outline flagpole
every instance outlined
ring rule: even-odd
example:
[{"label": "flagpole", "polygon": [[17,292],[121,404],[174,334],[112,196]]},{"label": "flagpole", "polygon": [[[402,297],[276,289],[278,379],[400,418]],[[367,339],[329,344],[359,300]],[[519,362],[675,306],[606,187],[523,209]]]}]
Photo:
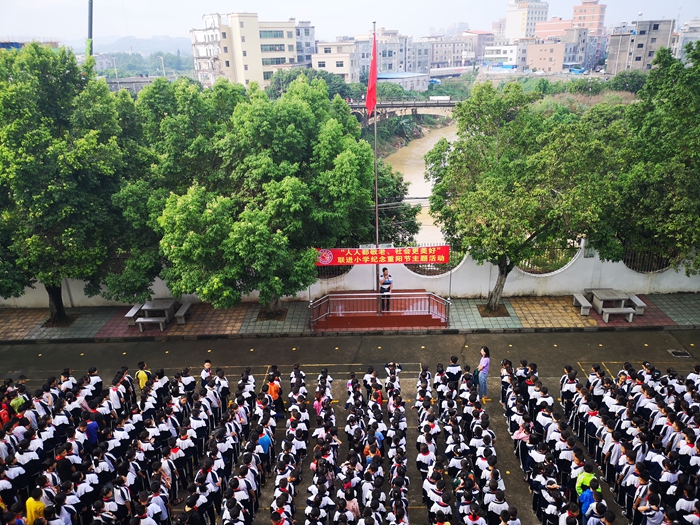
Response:
[{"label": "flagpole", "polygon": [[[378,204],[378,171],[377,148],[377,118],[376,107],[375,105],[374,114],[374,120],[373,124],[374,130],[374,164],[375,186],[375,246],[377,250],[379,247],[379,227]],[[379,266],[377,263],[375,271],[375,284],[377,292],[379,292]],[[376,43],[376,20],[373,23],[373,32],[374,40]],[[378,57],[374,57],[375,68],[378,61]]]}]

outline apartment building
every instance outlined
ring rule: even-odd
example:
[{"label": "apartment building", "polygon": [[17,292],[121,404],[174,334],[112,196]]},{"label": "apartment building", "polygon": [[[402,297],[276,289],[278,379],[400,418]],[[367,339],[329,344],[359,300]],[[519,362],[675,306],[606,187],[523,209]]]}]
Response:
[{"label": "apartment building", "polygon": [[561,72],[564,67],[564,62],[567,49],[567,44],[563,42],[556,42],[552,42],[535,44],[528,45],[528,65],[531,70],[544,71],[550,73]]},{"label": "apartment building", "polygon": [[326,71],[341,76],[346,83],[356,83],[360,81],[360,68],[358,56],[355,44],[348,41],[338,41],[334,42],[324,42],[318,43],[318,53],[312,54],[312,68],[318,70]]},{"label": "apartment building", "polygon": [[454,38],[446,38],[442,36],[434,36],[421,38],[421,43],[429,43],[430,47],[430,69],[461,67],[472,64],[475,59],[474,42],[472,38],[466,38],[462,37]]},{"label": "apartment building", "polygon": [[534,37],[537,22],[545,21],[548,17],[548,11],[549,3],[540,1],[514,0],[509,0],[507,8],[506,24],[504,34],[505,38],[512,42],[521,38],[528,37]]},{"label": "apartment building", "polygon": [[[493,32],[474,30],[461,32],[461,38],[472,40],[472,48],[475,54],[475,60],[480,63],[484,58],[484,51],[486,47],[495,45],[495,36]],[[499,43],[498,45],[503,45]]]},{"label": "apartment building", "polygon": [[607,6],[599,3],[599,0],[582,0],[582,5],[574,6],[573,11],[573,25],[588,29],[588,35],[600,37],[606,35],[605,24],[605,15]]},{"label": "apartment building", "polygon": [[573,28],[574,26],[573,20],[565,20],[559,17],[553,17],[549,20],[537,22],[535,28],[535,34],[536,38],[543,39],[554,37],[561,37],[565,35],[566,31]]},{"label": "apartment building", "polygon": [[[377,64],[378,72],[399,72],[406,71],[410,53],[409,51],[413,41],[412,37],[399,34],[398,30],[389,30],[382,27],[377,30]],[[348,38],[349,37],[339,37],[338,40],[348,39],[354,42],[356,46],[356,50],[359,55],[360,71],[368,74],[371,60],[373,37],[373,31],[366,34]]]},{"label": "apartment building", "polygon": [[293,18],[285,22],[268,22],[260,21],[256,13],[233,13],[224,15],[218,14],[204,15],[204,28],[190,30],[194,58],[195,72],[199,81],[205,86],[210,86],[220,77],[224,77],[233,82],[248,85],[253,81],[265,87],[276,70],[294,67],[303,67],[306,60],[306,53],[301,64],[297,62],[299,55],[297,51],[300,42],[305,50],[306,29],[311,29],[310,23],[300,23],[301,36],[297,38],[297,26]]},{"label": "apartment building", "polygon": [[301,21],[297,23],[296,32],[297,63],[307,67],[311,67],[312,59],[312,55],[318,52],[315,35],[315,27],[311,25],[311,21]]},{"label": "apartment building", "polygon": [[686,54],[685,49],[686,45],[690,43],[693,44],[698,41],[700,41],[700,18],[694,18],[683,24],[678,34],[678,36],[674,51],[674,56],[684,61],[686,60]]},{"label": "apartment building", "polygon": [[608,49],[608,57],[606,63],[606,73],[614,75],[620,71],[629,70],[650,70],[656,53],[661,47],[672,48],[675,44],[674,29],[676,20],[649,20],[641,21],[615,29],[622,31],[609,36]]}]

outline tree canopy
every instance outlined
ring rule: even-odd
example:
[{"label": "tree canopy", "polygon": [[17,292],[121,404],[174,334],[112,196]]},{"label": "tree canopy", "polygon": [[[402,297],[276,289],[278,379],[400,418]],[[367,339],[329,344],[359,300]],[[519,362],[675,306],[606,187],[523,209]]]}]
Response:
[{"label": "tree canopy", "polygon": [[532,104],[538,94],[524,94],[521,84],[509,82],[500,93],[490,82],[474,87],[471,98],[456,107],[458,122],[458,140],[451,144],[442,139],[426,157],[427,177],[435,183],[430,201],[431,213],[442,228],[447,240],[458,249],[464,249],[479,263],[489,261],[499,268],[498,280],[489,295],[488,308],[497,309],[507,276],[515,266],[532,255],[539,246],[557,244],[565,246],[589,232],[599,220],[602,204],[607,196],[607,171],[614,171],[618,155],[596,136],[599,130],[595,118],[562,118],[560,113],[551,114],[535,110]]},{"label": "tree canopy", "polygon": [[0,290],[3,295],[20,296],[25,286],[40,281],[47,287],[53,320],[61,320],[65,315],[61,295],[61,285],[64,278],[82,279],[94,283],[99,277],[101,268],[114,251],[115,224],[118,211],[110,199],[119,186],[119,171],[124,161],[117,137],[120,131],[115,99],[104,82],[95,80],[90,67],[78,68],[74,55],[63,49],[56,52],[36,44],[29,44],[19,52],[0,51],[0,182],[3,216],[0,231],[4,266],[12,266],[0,278]]}]

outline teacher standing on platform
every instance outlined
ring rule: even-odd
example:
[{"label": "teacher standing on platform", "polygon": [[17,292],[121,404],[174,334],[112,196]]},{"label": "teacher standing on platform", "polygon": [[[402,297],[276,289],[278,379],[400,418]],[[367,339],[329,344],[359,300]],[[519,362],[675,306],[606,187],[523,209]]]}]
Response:
[{"label": "teacher standing on platform", "polygon": [[382,274],[379,279],[380,294],[382,294],[381,303],[381,311],[390,311],[390,294],[393,289],[393,280],[392,276],[388,272],[388,270],[385,266],[382,270]]}]

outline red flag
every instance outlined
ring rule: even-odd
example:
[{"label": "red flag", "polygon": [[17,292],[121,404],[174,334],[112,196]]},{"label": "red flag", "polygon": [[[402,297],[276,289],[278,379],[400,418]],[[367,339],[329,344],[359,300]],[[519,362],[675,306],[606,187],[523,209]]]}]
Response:
[{"label": "red flag", "polygon": [[366,100],[366,107],[368,110],[369,116],[371,116],[376,106],[377,98],[377,56],[376,33],[373,38],[373,44],[367,91]]}]

